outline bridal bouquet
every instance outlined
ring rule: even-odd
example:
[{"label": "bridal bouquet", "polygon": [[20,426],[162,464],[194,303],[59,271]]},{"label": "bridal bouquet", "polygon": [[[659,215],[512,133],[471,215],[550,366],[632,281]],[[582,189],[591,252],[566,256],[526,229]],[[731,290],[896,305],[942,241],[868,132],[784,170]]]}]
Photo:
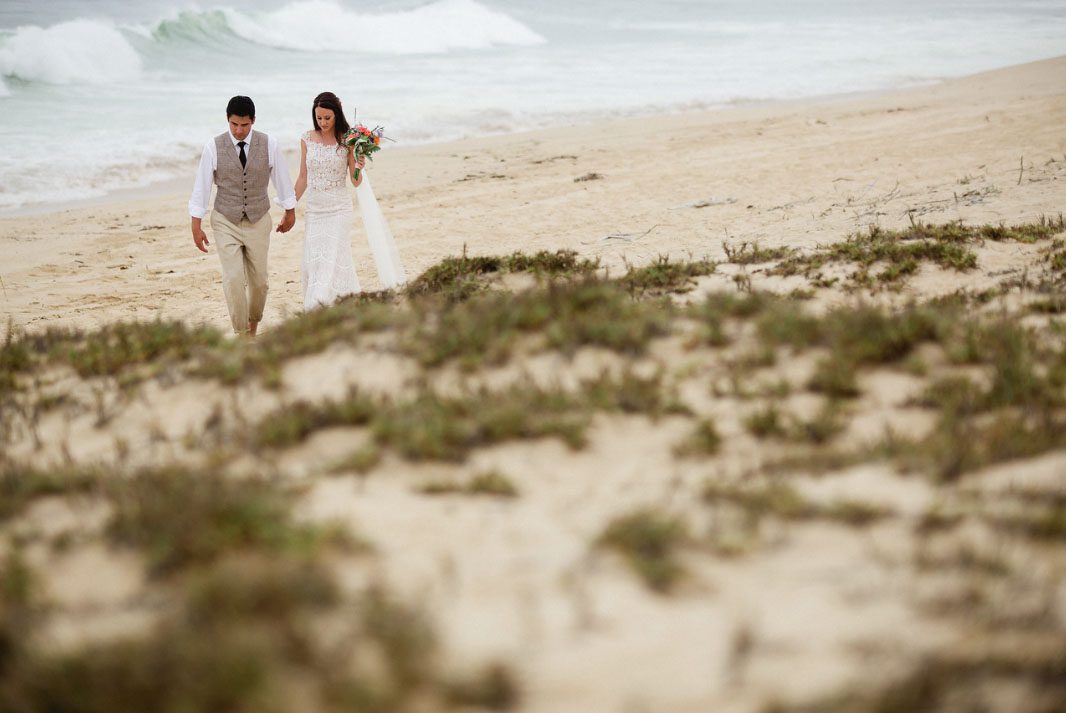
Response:
[{"label": "bridal bouquet", "polygon": [[[384,128],[379,126],[369,130],[366,126],[358,125],[348,130],[344,137],[344,143],[353,149],[356,158],[363,156],[373,161],[373,153],[380,150],[380,144],[383,137]],[[353,179],[358,180],[360,169],[356,168],[353,174]]]}]

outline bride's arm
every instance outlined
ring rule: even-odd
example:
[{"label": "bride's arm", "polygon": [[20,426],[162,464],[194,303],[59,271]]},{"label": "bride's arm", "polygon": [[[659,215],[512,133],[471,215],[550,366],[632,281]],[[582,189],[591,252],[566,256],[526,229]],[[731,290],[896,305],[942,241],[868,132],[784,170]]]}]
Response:
[{"label": "bride's arm", "polygon": [[299,201],[306,190],[307,184],[307,177],[306,154],[307,150],[305,142],[302,138],[300,142],[301,149],[300,172],[295,184],[294,188],[297,201]]},{"label": "bride's arm", "polygon": [[363,169],[366,162],[366,158],[362,156],[357,161],[355,158],[355,152],[353,148],[349,146],[348,151],[348,172],[352,182],[353,186],[358,187],[362,181],[362,173],[360,170],[358,181],[353,177],[356,168]]}]

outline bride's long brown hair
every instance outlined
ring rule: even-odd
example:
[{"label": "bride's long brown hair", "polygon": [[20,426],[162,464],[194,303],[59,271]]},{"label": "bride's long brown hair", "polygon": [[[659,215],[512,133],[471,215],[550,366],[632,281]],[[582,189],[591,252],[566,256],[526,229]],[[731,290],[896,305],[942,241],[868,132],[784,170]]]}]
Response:
[{"label": "bride's long brown hair", "polygon": [[350,128],[343,112],[341,101],[336,95],[331,92],[321,92],[314,100],[312,108],[312,119],[315,130],[320,132],[320,128],[315,113],[315,109],[322,108],[333,111],[334,115],[334,131],[336,140],[339,145],[343,145],[343,137]]}]

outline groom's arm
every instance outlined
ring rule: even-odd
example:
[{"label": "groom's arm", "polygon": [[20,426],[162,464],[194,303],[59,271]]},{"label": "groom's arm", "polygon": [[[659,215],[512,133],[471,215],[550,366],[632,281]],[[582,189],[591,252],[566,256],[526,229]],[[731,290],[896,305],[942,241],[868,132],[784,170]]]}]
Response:
[{"label": "groom's arm", "polygon": [[285,211],[284,216],[276,229],[280,233],[289,232],[295,223],[295,209],[297,201],[292,181],[286,164],[278,146],[278,141],[271,136],[268,136],[268,154],[271,170],[271,179],[280,202]]},{"label": "groom's arm", "polygon": [[191,219],[191,230],[194,243],[200,251],[206,253],[209,242],[206,234],[202,228],[202,218],[207,213],[214,173],[217,163],[217,159],[214,142],[209,141],[204,148],[197,171],[193,190],[188,207]]}]

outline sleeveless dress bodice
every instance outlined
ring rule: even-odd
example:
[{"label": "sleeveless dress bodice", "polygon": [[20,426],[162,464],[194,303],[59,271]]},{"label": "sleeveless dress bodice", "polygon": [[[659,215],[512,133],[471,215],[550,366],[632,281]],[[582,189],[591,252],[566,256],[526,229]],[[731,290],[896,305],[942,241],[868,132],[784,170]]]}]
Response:
[{"label": "sleeveless dress bodice", "polygon": [[312,140],[308,131],[303,136],[307,150],[306,160],[309,201],[308,210],[322,210],[351,209],[351,197],[347,187],[347,169],[348,165],[347,152],[344,148],[337,145],[325,145]]},{"label": "sleeveless dress bodice", "polygon": [[358,293],[360,288],[351,253],[351,235],[353,224],[353,208],[347,173],[347,149],[334,145],[326,145],[313,141],[309,131],[302,136],[306,149],[307,184],[305,220],[306,225],[302,268],[305,310],[326,306],[345,296]]}]

